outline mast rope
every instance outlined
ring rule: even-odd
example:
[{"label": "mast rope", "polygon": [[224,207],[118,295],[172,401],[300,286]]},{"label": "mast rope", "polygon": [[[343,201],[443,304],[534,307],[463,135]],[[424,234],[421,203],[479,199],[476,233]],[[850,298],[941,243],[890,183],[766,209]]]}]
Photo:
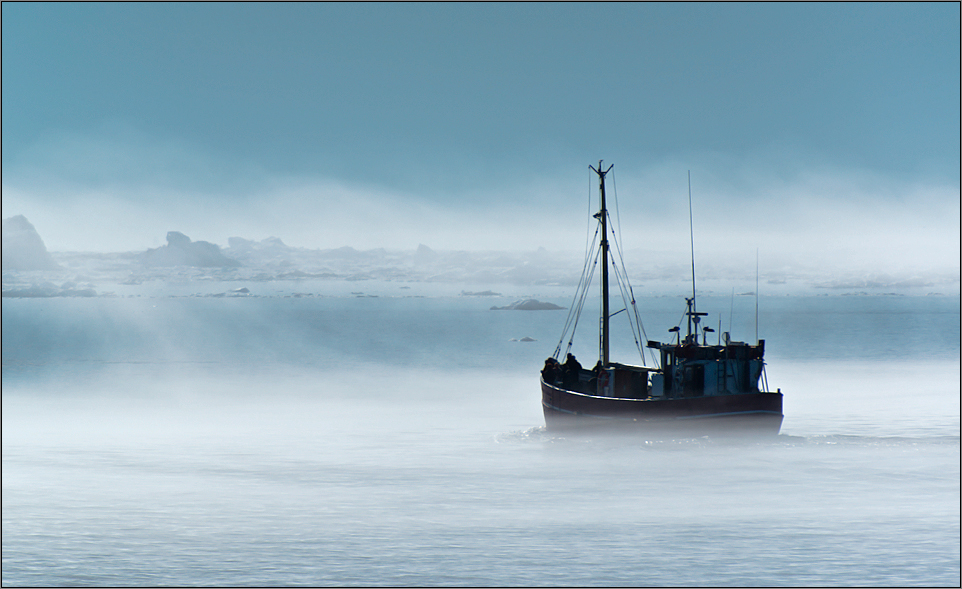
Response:
[{"label": "mast rope", "polygon": [[571,335],[565,351],[565,356],[569,353],[573,345],[573,340],[584,305],[587,299],[587,295],[594,272],[597,267],[597,262],[600,255],[600,247],[596,253],[592,264],[591,265],[591,271],[588,277],[579,300],[578,307],[574,322],[571,331]]},{"label": "mast rope", "polygon": [[[592,258],[593,244],[595,240],[591,234],[591,176],[589,172],[588,177],[588,192],[587,196],[588,212],[588,221],[586,225],[586,234],[585,255],[582,270],[576,290],[559,342],[554,351],[553,357],[558,359],[566,336],[573,322],[576,326],[580,314],[580,310],[583,303],[581,302],[582,292],[589,269],[589,265]],[[595,233],[596,238],[598,229],[596,226]],[[571,343],[569,342],[568,350],[570,351]]]},{"label": "mast rope", "polygon": [[[629,325],[643,365],[647,365],[642,341],[647,342],[648,338],[641,320],[633,290],[628,277],[621,237],[620,210],[614,176],[612,173],[612,186],[615,203],[615,218],[606,210],[604,219],[599,215],[591,214],[591,186],[593,178],[589,175],[589,193],[588,198],[589,214],[597,220],[594,236],[591,235],[589,222],[588,240],[586,244],[586,253],[583,267],[569,313],[553,357],[560,360],[566,337],[568,340],[564,355],[570,352],[583,309],[588,297],[588,292],[602,252],[601,241],[607,237],[598,238],[604,221],[610,221],[611,235],[616,251],[609,253],[612,268],[626,309],[630,306],[632,313],[627,314]],[[656,357],[652,352],[654,366],[658,364]],[[602,260],[606,265],[609,260]]]},{"label": "mast rope", "polygon": [[613,230],[613,237],[620,262],[620,266],[612,255],[612,266],[626,309],[630,306],[633,310],[634,314],[634,321],[631,315],[628,316],[629,320],[628,322],[633,334],[634,340],[643,364],[646,362],[644,350],[639,338],[643,336],[647,342],[647,337],[637,311],[637,306],[630,283],[624,261],[623,254],[623,249],[619,240],[620,236],[616,235]]},{"label": "mast rope", "polygon": [[600,252],[600,248],[596,247],[598,243],[597,236],[601,226],[597,226],[595,232],[594,237],[590,238],[586,246],[586,252],[584,264],[575,295],[558,344],[552,357],[559,358],[561,348],[570,328],[571,336],[565,354],[569,352],[573,344],[574,334],[586,299],[589,286],[597,264],[597,258]]},{"label": "mast rope", "polygon": [[[612,187],[615,204],[616,222],[618,229],[617,234],[612,227],[612,235],[621,267],[620,272],[613,256],[612,257],[612,266],[616,271],[616,275],[626,308],[630,305],[633,311],[634,321],[629,314],[629,321],[638,351],[643,365],[646,365],[645,354],[643,344],[639,341],[639,337],[643,337],[646,343],[648,339],[637,306],[635,297],[628,277],[627,268],[624,259],[624,250],[621,237],[620,208],[620,201],[618,197],[615,174],[612,174]],[[658,364],[652,351],[653,365]]]}]

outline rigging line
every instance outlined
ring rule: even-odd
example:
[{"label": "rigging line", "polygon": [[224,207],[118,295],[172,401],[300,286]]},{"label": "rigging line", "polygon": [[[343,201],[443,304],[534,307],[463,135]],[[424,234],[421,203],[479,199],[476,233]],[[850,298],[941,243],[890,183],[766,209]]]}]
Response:
[{"label": "rigging line", "polygon": [[[647,336],[642,323],[628,275],[623,253],[624,251],[622,242],[620,240],[620,215],[618,218],[619,231],[619,235],[613,235],[616,248],[621,265],[621,269],[628,290],[627,294],[622,287],[622,295],[627,307],[630,298],[630,304],[633,310],[635,317],[634,324],[629,319],[636,341],[636,347],[638,347],[643,363],[646,363],[644,351],[638,339],[638,334],[635,330],[635,324],[646,342]],[[653,364],[657,365],[656,356],[652,352]],[[617,272],[617,267],[613,261],[612,266]]]},{"label": "rigging line", "polygon": [[[588,221],[586,225],[586,237],[585,252],[583,260],[583,267],[576,290],[558,345],[555,350],[555,357],[560,351],[560,349],[563,344],[572,321],[578,307],[577,302],[582,295],[581,290],[584,284],[592,257],[592,245],[594,241],[591,234],[591,175],[589,171],[588,178],[589,181],[588,186],[587,202],[588,208]],[[595,236],[597,236],[598,230],[596,227]]]},{"label": "rigging line", "polygon": [[626,307],[629,303],[624,286],[622,283],[622,279],[627,283],[628,279],[623,257],[621,255],[621,245],[619,241],[619,235],[612,230],[612,240],[615,244],[615,251],[619,253],[621,265],[620,268],[616,261],[613,253],[612,256],[611,266],[615,273],[616,278],[618,282],[621,294]]},{"label": "rigging line", "polygon": [[[638,323],[641,330],[645,342],[649,341],[649,339],[644,328],[636,305],[633,305],[633,309]],[[650,353],[652,360],[652,365],[657,368],[660,368],[660,362],[658,357],[653,350]],[[644,362],[646,362],[644,352],[642,356]]]},{"label": "rigging line", "polygon": [[570,352],[577,327],[585,303],[587,299],[587,292],[596,267],[597,267],[597,258],[600,254],[600,248],[599,248],[592,266],[591,273],[589,274],[588,281],[583,292],[583,295],[580,300],[577,313],[571,330],[571,334],[565,354]]},{"label": "rigging line", "polygon": [[630,285],[627,274],[623,265],[622,266],[616,265],[613,260],[612,265],[623,301],[626,307],[633,303],[628,294],[628,288]]},{"label": "rigging line", "polygon": [[[610,213],[610,209],[606,211],[610,229],[615,242],[616,242],[616,246],[620,248],[620,244],[619,242],[621,234],[620,216],[618,200],[616,191],[613,194],[615,205],[615,215],[613,218]],[[613,191],[616,190],[613,181]],[[616,232],[615,225],[618,227]]]},{"label": "rigging line", "polygon": [[[618,256],[625,271],[625,278],[627,281],[627,273],[624,261],[623,252],[623,245],[621,239],[620,210],[619,201],[617,191],[615,175],[612,172],[612,187],[616,214],[614,220],[609,213],[608,218],[611,223],[611,230],[613,239]],[[616,234],[614,227],[617,224],[618,229]],[[614,259],[612,259],[612,265],[614,265]]]},{"label": "rigging line", "polygon": [[729,328],[728,332],[730,337],[732,330],[733,313],[734,299],[734,286],[732,289],[730,315]]},{"label": "rigging line", "polygon": [[623,274],[623,269],[612,262],[612,268],[623,302],[627,308],[629,304],[624,282],[626,277]]},{"label": "rigging line", "polygon": [[[578,306],[577,303],[579,299],[584,297],[589,285],[585,283],[586,279],[590,285],[588,274],[594,249],[586,251],[585,260],[577,288],[564,327],[558,346],[555,351],[556,353],[560,352],[560,348],[564,341],[570,326],[577,311]],[[588,246],[591,246],[593,242],[589,240]],[[595,236],[600,230],[596,228]]]},{"label": "rigging line", "polygon": [[[626,282],[627,282],[630,290],[630,280],[628,280],[627,268],[624,259],[624,245],[621,238],[620,209],[615,179],[613,174],[612,182],[615,193],[616,219],[618,229],[618,233],[614,240],[620,261],[624,270]],[[632,304],[634,304],[634,297],[632,291]]]},{"label": "rigging line", "polygon": [[[592,183],[593,179],[590,166],[589,165],[588,182],[588,210],[586,230],[586,254],[593,242],[593,239],[591,235],[591,221],[593,217],[592,206],[592,196],[593,190]],[[596,225],[595,235],[597,235],[598,230]],[[586,264],[588,263],[588,259],[586,256]]]},{"label": "rigging line", "polygon": [[572,309],[572,319],[565,331],[564,336],[568,336],[568,330],[570,327],[569,350],[573,341],[579,320],[584,307],[593,274],[593,268],[596,267],[596,262],[593,262],[590,274],[586,276],[586,280],[579,295],[579,297]]},{"label": "rigging line", "polygon": [[588,220],[586,226],[586,237],[585,254],[583,270],[587,268],[587,266],[590,262],[592,255],[592,249],[596,240],[599,230],[597,223],[596,224],[594,237],[591,233],[591,222],[592,218],[591,209],[591,191],[589,185],[588,204]]},{"label": "rigging line", "polygon": [[[620,237],[620,231],[616,235],[613,228],[612,231],[612,235],[615,246],[615,251],[617,252],[618,256],[626,282],[630,285],[630,281],[628,281],[627,269],[624,260],[622,243]],[[614,256],[612,256],[612,266],[615,267],[615,263]]]},{"label": "rigging line", "polygon": [[[620,259],[621,267],[621,271],[623,275],[625,284],[622,288],[622,295],[625,300],[626,306],[630,303],[633,309],[635,317],[635,322],[640,333],[647,342],[647,337],[637,307],[636,300],[634,296],[623,255],[623,248],[621,242],[615,238],[616,250]],[[639,333],[635,331],[635,325],[632,323],[632,329],[636,339],[636,346],[638,347],[643,363],[645,363],[645,357],[643,348],[637,338]],[[627,286],[627,292],[624,290]]]},{"label": "rigging line", "polygon": [[[587,296],[594,270],[597,265],[597,257],[598,253],[593,247],[590,256],[586,262],[575,296],[558,345],[555,350],[555,356],[557,358],[565,339],[568,335],[569,327],[571,330],[571,340],[569,340],[568,351],[570,351],[571,345],[580,315],[583,309]],[[590,262],[593,257],[595,259],[594,263]]]},{"label": "rigging line", "polygon": [[[593,255],[594,247],[597,241],[597,236],[600,229],[600,224],[596,224],[594,238],[591,234],[591,219],[593,218],[592,207],[592,175],[589,170],[588,179],[588,196],[587,200],[588,210],[588,221],[586,227],[586,239],[585,254],[582,272],[571,308],[558,344],[554,354],[559,353],[568,331],[572,323],[572,318],[581,310],[575,311],[580,307],[576,304],[580,297],[585,297],[590,280],[587,285],[584,282],[586,278]],[[581,291],[582,287],[584,287],[584,292]]]},{"label": "rigging line", "polygon": [[[620,215],[620,211],[618,195],[617,191],[615,174],[612,172],[612,188],[615,202],[616,218],[618,229],[618,234],[621,235]],[[614,230],[611,231],[614,233]]]},{"label": "rigging line", "polygon": [[636,346],[644,364],[645,360],[644,350],[639,340],[640,336],[644,336],[646,342],[648,340],[640,317],[630,281],[624,262],[623,257],[619,266],[613,262],[612,266],[615,270],[616,278],[618,281],[621,294],[626,307],[630,306],[633,309],[634,321],[629,314],[629,321],[635,341]]},{"label": "rigging line", "polygon": [[[593,272],[592,267],[591,269],[592,260],[597,257],[596,249],[600,246],[595,238],[589,245],[592,247],[586,252],[586,257],[582,272],[582,275],[579,281],[579,289],[580,294],[576,293],[576,297],[582,298],[586,296],[587,290],[590,285],[590,281],[589,272]],[[596,228],[595,235],[596,238],[601,227]]]},{"label": "rigging line", "polygon": [[578,299],[580,295],[581,284],[580,281],[578,286],[567,317],[558,343],[552,356],[557,357],[564,342],[576,311]]},{"label": "rigging line", "polygon": [[[617,254],[618,252],[619,259],[625,273],[625,278],[628,282],[627,268],[624,260],[623,251],[623,246],[620,240],[620,233],[614,238]],[[629,283],[630,286],[630,280]]]},{"label": "rigging line", "polygon": [[[636,309],[633,298],[629,296],[630,286],[625,268],[612,264],[621,295],[625,306],[625,310],[629,307]],[[644,364],[644,353],[639,340],[640,337],[639,328],[631,318],[630,313],[628,316],[628,322],[632,332],[635,344]]]},{"label": "rigging line", "polygon": [[[635,316],[635,320],[643,338],[643,342],[648,342],[648,337],[639,313],[638,309],[631,285],[629,283],[628,287],[633,311]],[[658,365],[654,352],[651,352],[653,365]],[[643,363],[646,363],[644,349],[643,347],[641,350],[642,359]]]},{"label": "rigging line", "polygon": [[[623,244],[620,238],[620,219],[619,222],[619,234],[615,236],[613,230],[613,235],[617,253],[627,285],[631,290],[630,280],[628,276],[626,263],[625,263],[623,254],[624,252]],[[634,300],[633,290],[631,293],[631,301],[634,306]],[[614,266],[614,259],[613,264]]]},{"label": "rigging line", "polygon": [[[680,329],[681,325],[685,320],[685,316],[687,315],[687,309],[685,313],[684,311],[682,315],[679,320],[679,322],[675,325]],[[680,333],[680,330],[679,331],[678,333]]]},{"label": "rigging line", "polygon": [[637,320],[636,306],[632,304],[631,307],[635,315],[636,321],[632,321],[631,313],[628,316],[629,324],[631,326],[635,344],[643,364],[645,364],[645,360],[644,349],[642,343],[642,334],[643,330],[641,324]]}]

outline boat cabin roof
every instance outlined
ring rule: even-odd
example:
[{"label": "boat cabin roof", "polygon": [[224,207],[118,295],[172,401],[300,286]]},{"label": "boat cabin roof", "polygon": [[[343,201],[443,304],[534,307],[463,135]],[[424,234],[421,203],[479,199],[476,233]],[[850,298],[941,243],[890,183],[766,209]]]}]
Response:
[{"label": "boat cabin roof", "polygon": [[726,345],[672,344],[666,344],[654,341],[648,341],[647,347],[660,350],[677,358],[708,360],[742,360],[761,359],[764,354],[765,340],[759,340],[758,344],[753,346],[744,342],[730,342]]}]

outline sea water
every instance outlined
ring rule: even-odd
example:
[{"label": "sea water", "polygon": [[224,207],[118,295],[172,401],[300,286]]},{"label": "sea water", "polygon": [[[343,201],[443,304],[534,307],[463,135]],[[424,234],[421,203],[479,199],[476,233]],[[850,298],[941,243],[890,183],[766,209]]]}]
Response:
[{"label": "sea water", "polygon": [[[559,436],[544,429],[537,372],[558,344],[566,311],[492,311],[505,301],[387,285],[379,290],[338,283],[338,290],[239,297],[173,296],[3,299],[2,578],[4,585],[875,585],[958,585],[960,581],[959,297],[795,296],[762,299],[757,329],[767,346],[767,383],[785,394],[782,434],[772,439],[733,442],[708,438],[649,441],[639,437]],[[754,298],[699,297],[708,324],[743,341],[755,340]],[[638,300],[648,339],[667,341],[685,306],[680,296]],[[573,349],[586,366],[597,353],[596,321],[583,318]],[[641,361],[630,331],[622,329],[611,354],[623,362]],[[570,305],[559,292],[545,290],[540,299]]]}]

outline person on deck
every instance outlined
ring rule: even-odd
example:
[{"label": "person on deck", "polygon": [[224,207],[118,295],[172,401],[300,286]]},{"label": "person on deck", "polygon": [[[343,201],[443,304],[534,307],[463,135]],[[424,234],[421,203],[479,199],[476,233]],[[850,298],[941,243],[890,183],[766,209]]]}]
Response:
[{"label": "person on deck", "polygon": [[582,367],[573,354],[569,353],[563,366],[563,382],[566,389],[573,390],[578,386],[580,374]]},{"label": "person on deck", "polygon": [[542,375],[546,383],[554,385],[556,384],[561,374],[561,366],[555,358],[550,357],[545,360],[545,365],[542,371]]},{"label": "person on deck", "polygon": [[598,385],[599,379],[601,375],[604,371],[604,367],[602,362],[599,358],[599,360],[596,364],[592,370],[592,374],[589,382],[589,386],[588,390],[593,394],[598,391]]}]

